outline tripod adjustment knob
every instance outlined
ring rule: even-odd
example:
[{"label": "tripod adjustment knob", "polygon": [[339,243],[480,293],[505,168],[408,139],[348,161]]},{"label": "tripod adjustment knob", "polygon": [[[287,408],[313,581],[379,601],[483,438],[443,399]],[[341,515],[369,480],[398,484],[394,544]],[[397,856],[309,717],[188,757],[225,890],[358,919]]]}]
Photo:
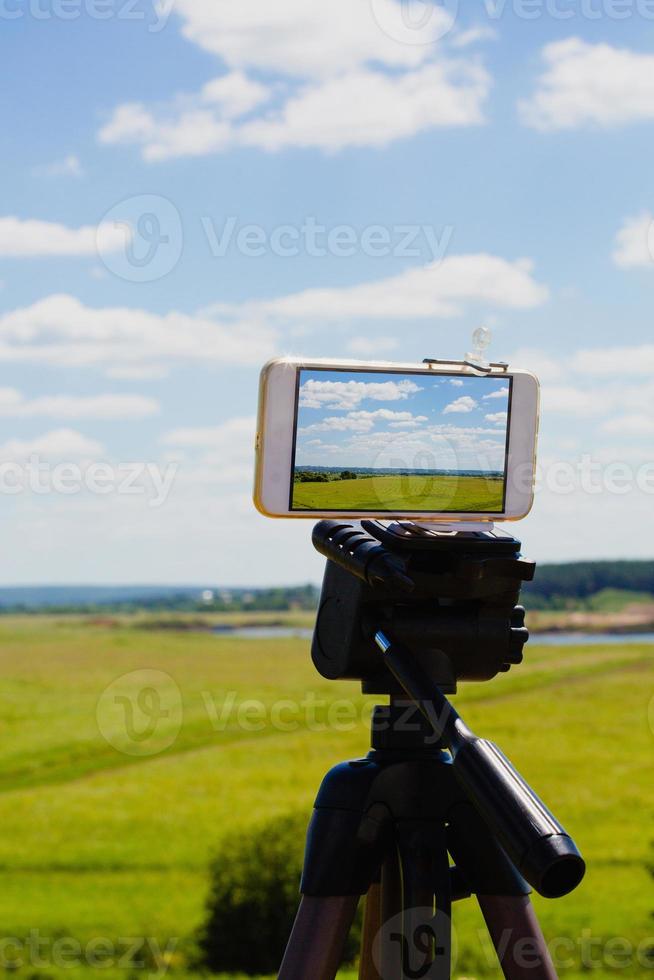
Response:
[{"label": "tripod adjustment knob", "polygon": [[511,613],[510,622],[508,664],[518,664],[522,662],[523,658],[523,648],[529,639],[529,632],[525,625],[525,609],[521,606],[516,606]]}]

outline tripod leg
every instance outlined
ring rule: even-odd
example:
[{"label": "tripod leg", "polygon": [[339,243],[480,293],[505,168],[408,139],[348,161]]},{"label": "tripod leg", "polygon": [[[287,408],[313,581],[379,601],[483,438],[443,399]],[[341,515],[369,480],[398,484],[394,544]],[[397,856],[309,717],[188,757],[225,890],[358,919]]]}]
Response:
[{"label": "tripod leg", "polygon": [[303,896],[278,976],[279,980],[334,980],[341,962],[345,943],[356,912],[359,896],[327,897],[313,897]]},{"label": "tripod leg", "polygon": [[557,975],[543,934],[528,896],[498,896],[478,895],[478,901],[501,965],[506,980],[557,980]]},{"label": "tripod leg", "polygon": [[373,956],[373,945],[382,925],[381,898],[381,883],[373,883],[365,899],[365,906],[362,937],[358,980],[380,980],[380,975],[374,963]]},{"label": "tripod leg", "polygon": [[449,873],[444,834],[435,828],[432,821],[412,820],[397,824],[397,851],[393,850],[386,860],[382,873],[382,895],[383,922],[378,951],[380,959],[380,972],[384,978],[429,976],[433,980],[450,980],[450,921],[448,915],[434,915],[434,892],[444,878],[445,883],[441,899],[444,907],[449,906]]}]

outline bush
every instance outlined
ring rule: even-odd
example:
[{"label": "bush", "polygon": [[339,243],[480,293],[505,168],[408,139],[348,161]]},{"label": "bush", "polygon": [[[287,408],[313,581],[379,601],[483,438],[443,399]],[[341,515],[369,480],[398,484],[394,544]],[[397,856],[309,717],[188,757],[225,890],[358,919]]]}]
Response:
[{"label": "bush", "polygon": [[[211,883],[207,906],[207,918],[199,939],[200,953],[203,965],[215,972],[241,972],[251,975],[275,973],[279,966],[297,909],[308,815],[303,812],[279,818],[251,830],[226,837],[211,865]],[[357,951],[358,929],[353,929],[347,953],[352,959]]]}]

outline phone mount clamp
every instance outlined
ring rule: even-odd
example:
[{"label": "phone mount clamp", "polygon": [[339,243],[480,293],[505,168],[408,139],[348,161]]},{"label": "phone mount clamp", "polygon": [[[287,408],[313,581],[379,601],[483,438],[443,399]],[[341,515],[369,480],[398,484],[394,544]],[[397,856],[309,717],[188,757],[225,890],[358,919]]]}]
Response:
[{"label": "phone mount clamp", "polygon": [[376,707],[372,720],[372,749],[365,758],[335,766],[322,781],[308,832],[300,906],[279,974],[280,980],[334,980],[360,897],[366,895],[359,980],[449,979],[451,975],[451,906],[455,900],[476,895],[507,980],[556,980],[556,973],[529,899],[530,886],[546,897],[560,897],[572,891],[584,877],[585,865],[572,839],[495,745],[472,734],[446,697],[462,679],[487,680],[521,662],[528,635],[518,601],[521,584],[534,576],[535,564],[521,557],[519,540],[498,531],[455,532],[372,520],[359,522],[321,521],[313,531],[313,544],[328,559],[311,651],[314,664],[324,677],[360,679],[364,693],[390,694],[390,704]]},{"label": "phone mount clamp", "polygon": [[492,332],[489,328],[482,326],[474,331],[472,337],[472,351],[466,353],[462,361],[434,358],[424,358],[423,363],[432,366],[455,366],[470,368],[474,373],[487,375],[495,372],[506,373],[509,366],[507,362],[489,362],[486,358],[486,352],[492,341]]}]

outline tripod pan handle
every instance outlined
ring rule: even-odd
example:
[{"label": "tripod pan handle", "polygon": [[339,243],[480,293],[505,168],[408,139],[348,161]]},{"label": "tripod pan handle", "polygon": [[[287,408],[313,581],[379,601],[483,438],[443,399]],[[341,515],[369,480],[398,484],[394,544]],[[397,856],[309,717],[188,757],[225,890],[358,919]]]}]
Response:
[{"label": "tripod pan handle", "polygon": [[585,864],[574,842],[502,752],[492,742],[472,736],[460,745],[454,755],[454,768],[460,784],[524,878],[544,897],[557,898],[566,895],[577,887],[585,874]]}]

